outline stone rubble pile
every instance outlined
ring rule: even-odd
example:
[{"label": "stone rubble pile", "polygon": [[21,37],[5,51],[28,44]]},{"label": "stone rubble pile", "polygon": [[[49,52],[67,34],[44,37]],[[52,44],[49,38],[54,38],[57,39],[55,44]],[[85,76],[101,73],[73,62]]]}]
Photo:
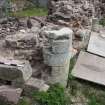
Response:
[{"label": "stone rubble pile", "polygon": [[[26,32],[17,32],[16,34],[7,36],[5,39],[4,44],[6,49],[11,51],[13,54],[12,53],[13,57],[15,57],[17,59],[25,59],[30,61],[31,65],[33,68],[33,76],[37,76],[37,75],[41,74],[42,70],[47,67],[43,64],[42,49],[43,45],[44,46],[45,39],[39,35],[39,29],[38,27],[34,27],[34,25],[32,29],[28,31],[29,30],[22,30]],[[33,32],[33,28],[35,29]]]},{"label": "stone rubble pile", "polygon": [[[14,30],[14,33],[8,32],[8,34],[6,34],[6,36],[3,35],[4,38],[0,38],[0,49],[1,47],[0,53],[1,55],[11,57],[12,55],[12,58],[21,59],[29,60],[30,61],[32,66],[36,66],[37,65],[33,65],[38,62],[39,63],[40,66],[41,64],[39,62],[43,62],[41,60],[43,59],[42,56],[41,50],[44,45],[43,44],[44,40],[43,36],[41,36],[39,35],[41,26],[41,24],[40,20],[43,21],[45,20],[45,17],[39,17],[37,20],[37,17],[32,17],[31,20],[32,24],[32,28],[30,29],[28,29],[27,24],[27,19],[29,18],[20,18],[19,21],[19,28],[18,30]],[[5,22],[3,19],[1,25],[7,25],[7,23],[9,20]],[[6,28],[10,28],[8,27],[6,27],[4,31],[7,32],[6,29]],[[2,28],[0,32],[3,34],[2,31],[3,30]],[[38,72],[42,72],[40,71],[42,70],[37,70]],[[15,19],[14,22],[17,22]],[[41,69],[43,68],[43,64],[42,67]],[[9,52],[8,54],[6,53]],[[12,20],[11,22],[13,22]],[[17,26],[16,27],[17,29]],[[36,68],[35,70],[36,71]]]},{"label": "stone rubble pile", "polygon": [[81,24],[84,26],[86,26],[90,24],[90,20],[92,16],[96,17],[101,18],[105,17],[105,1],[103,0],[49,0],[48,8],[49,10],[49,14],[48,19],[52,21],[57,21],[62,20],[66,21],[71,22],[70,24],[74,21],[72,20],[77,21],[81,21]]},{"label": "stone rubble pile", "polygon": [[8,103],[17,104],[21,96],[23,91],[23,94],[29,96],[32,92],[37,91],[47,91],[49,87],[44,81],[39,79],[33,78],[32,77],[32,69],[29,62],[24,60],[25,61],[21,60],[22,61],[11,59],[1,57],[0,60],[0,80],[2,80],[1,84],[0,85],[0,100],[1,100]]},{"label": "stone rubble pile", "polygon": [[94,0],[95,13],[95,17],[102,18],[104,18],[105,16],[105,1],[103,0]]},{"label": "stone rubble pile", "polygon": [[[9,102],[15,104],[19,101],[22,92],[25,96],[31,95],[30,94],[34,91],[47,91],[49,87],[42,78],[43,71],[49,71],[49,67],[44,64],[43,61],[42,52],[42,48],[44,45],[44,41],[43,36],[41,36],[39,35],[41,26],[41,22],[39,21],[35,18],[36,19],[31,19],[32,24],[32,28],[30,29],[27,28],[27,19],[20,19],[19,21],[20,23],[18,24],[17,20],[11,21],[12,22],[10,23],[14,25],[13,27],[14,31],[12,34],[9,30],[8,33],[9,34],[5,33],[5,35],[5,36],[3,35],[3,38],[0,38],[0,55],[4,57],[0,58],[0,95],[0,102],[4,101]],[[7,27],[9,20],[7,21],[2,20],[1,24],[0,24],[2,28],[1,29],[1,34],[3,34],[3,27],[5,26],[4,31],[5,32],[6,32],[7,28],[9,29],[12,29],[12,25],[9,27]],[[11,60],[13,59],[19,59],[17,60]],[[16,22],[16,26],[15,28],[15,21]],[[23,64],[22,61],[25,61]],[[14,96],[14,98],[10,97],[13,96]],[[20,92],[17,91],[20,90]],[[21,26],[22,23],[22,28]],[[5,57],[7,58],[2,58]],[[44,74],[43,77],[44,79]],[[4,91],[3,89],[4,86]],[[18,26],[19,24],[19,28]],[[37,77],[39,78],[36,78]],[[6,93],[8,94],[5,94]]]},{"label": "stone rubble pile", "polygon": [[[22,18],[9,17],[7,18],[1,18],[0,21],[0,37],[1,35],[0,39],[1,39],[1,37],[5,38],[5,36],[17,34],[15,33],[21,30],[22,30],[22,32],[25,32],[23,30],[27,30],[28,29],[27,20],[30,19],[26,17]],[[41,27],[41,22],[45,21],[45,17],[41,18],[43,17],[34,17],[30,18],[32,25],[32,27],[31,31],[34,32],[38,33],[38,31]]]},{"label": "stone rubble pile", "polygon": [[9,19],[5,18],[4,19],[0,19],[0,38],[2,38],[3,36],[3,38],[8,35],[15,34],[16,32],[17,31],[21,29],[26,28],[26,25],[23,23],[18,21],[20,20],[16,18],[7,18]]},{"label": "stone rubble pile", "polygon": [[88,25],[89,25],[89,21],[91,20],[88,20],[92,17],[93,13],[94,7],[91,1],[92,0],[55,0],[57,1],[53,0],[49,0],[49,4],[48,6],[49,10],[49,14],[48,18],[52,21],[52,20],[55,21],[62,20],[66,21],[71,22],[74,20],[77,21],[75,20],[81,21],[81,24],[85,26]]},{"label": "stone rubble pile", "polygon": [[11,48],[18,49],[30,49],[35,47],[36,43],[36,36],[32,33],[27,33],[29,32],[21,33],[22,32],[18,33],[15,35],[11,35],[7,36],[5,40],[6,42],[6,46]]},{"label": "stone rubble pile", "polygon": [[43,37],[41,37],[43,38],[39,37],[39,33],[38,32],[34,32],[31,30],[32,31],[28,32],[27,31],[23,33],[21,32],[15,33],[17,34],[7,36],[5,39],[5,47],[11,51],[13,51],[13,56],[17,59],[25,59],[30,61],[31,65],[33,68],[33,75],[34,77],[40,74],[41,74],[42,70],[47,67],[43,64],[42,49],[42,48],[44,45],[43,46],[44,41]]}]

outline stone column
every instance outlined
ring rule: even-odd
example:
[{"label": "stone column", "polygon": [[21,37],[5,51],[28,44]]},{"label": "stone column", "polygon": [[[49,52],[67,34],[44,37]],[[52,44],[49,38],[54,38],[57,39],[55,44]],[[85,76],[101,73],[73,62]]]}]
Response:
[{"label": "stone column", "polygon": [[60,83],[62,86],[66,87],[67,83],[68,76],[69,70],[70,58],[72,54],[71,55],[72,43],[72,35],[73,33],[71,29],[67,28],[63,28],[59,30],[45,31],[45,32],[48,37],[48,39],[49,47],[45,48],[43,48],[43,51],[44,63],[48,65],[49,67],[50,65],[52,69],[50,77],[48,78],[48,82],[52,84],[56,83]]}]

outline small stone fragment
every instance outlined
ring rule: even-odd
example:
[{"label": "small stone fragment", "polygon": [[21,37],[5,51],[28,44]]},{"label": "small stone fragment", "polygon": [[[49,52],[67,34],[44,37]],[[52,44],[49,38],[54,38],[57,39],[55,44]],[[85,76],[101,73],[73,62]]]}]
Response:
[{"label": "small stone fragment", "polygon": [[49,87],[47,84],[46,85],[44,81],[36,78],[30,78],[25,84],[24,89],[24,93],[25,95],[29,95],[30,96],[33,92],[38,91],[46,91],[50,88]]},{"label": "small stone fragment", "polygon": [[14,104],[17,104],[20,98],[21,92],[22,94],[22,89],[20,88],[11,88],[13,87],[2,85],[4,86],[0,86],[0,98],[4,98],[3,99],[2,101],[6,101]]}]

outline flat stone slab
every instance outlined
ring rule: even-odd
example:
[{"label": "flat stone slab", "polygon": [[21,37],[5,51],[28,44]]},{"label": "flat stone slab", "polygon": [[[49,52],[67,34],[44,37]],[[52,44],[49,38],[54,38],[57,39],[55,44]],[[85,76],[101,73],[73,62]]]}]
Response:
[{"label": "flat stone slab", "polygon": [[105,57],[105,38],[103,38],[103,37],[98,34],[100,33],[92,32],[89,43],[87,51],[92,53],[95,54]]},{"label": "flat stone slab", "polygon": [[80,52],[80,54],[76,64],[72,72],[72,75],[75,77],[86,80],[96,83],[101,85],[105,85],[105,58],[100,57],[86,52]]}]

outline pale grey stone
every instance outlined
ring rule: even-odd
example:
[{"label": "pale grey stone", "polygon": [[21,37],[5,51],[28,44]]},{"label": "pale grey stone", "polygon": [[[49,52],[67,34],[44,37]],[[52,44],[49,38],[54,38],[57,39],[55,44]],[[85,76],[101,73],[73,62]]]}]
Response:
[{"label": "pale grey stone", "polygon": [[68,39],[72,37],[73,31],[69,28],[61,28],[63,29],[49,31],[45,31],[45,32],[49,38],[54,39],[60,38],[65,39],[67,39],[68,37]]},{"label": "pale grey stone", "polygon": [[61,66],[65,64],[66,61],[67,63],[68,59],[70,59],[70,54],[71,56],[70,52],[69,52],[62,54],[52,54],[54,53],[50,52],[50,49],[43,49],[43,53],[44,63],[48,65],[49,66]]},{"label": "pale grey stone", "polygon": [[70,59],[69,58],[67,62],[64,63],[66,64],[62,64],[64,65],[58,67],[52,66],[52,71],[50,77],[49,77],[47,82],[51,84],[59,83],[60,84],[64,87],[68,86],[67,85],[68,76],[69,70]]},{"label": "pale grey stone", "polygon": [[3,101],[5,101],[15,104],[17,104],[20,98],[22,91],[22,89],[20,88],[11,88],[13,87],[2,85],[4,86],[0,86],[0,98],[3,98]]},{"label": "pale grey stone", "polygon": [[67,27],[59,29],[54,29],[47,31],[45,29],[44,34],[47,36],[48,40],[48,46],[47,48],[43,48],[43,54],[44,64],[49,65],[47,66],[51,66],[51,74],[48,78],[47,81],[52,84],[59,83],[63,86],[66,87],[67,83],[67,81],[69,70],[69,66],[70,60],[72,53],[72,39],[73,31],[69,28],[65,28]]},{"label": "pale grey stone", "polygon": [[98,84],[105,85],[105,58],[100,57],[86,52],[82,52],[81,50],[81,52],[78,59],[76,64],[72,72],[72,75],[76,77],[77,78],[83,79],[89,81],[93,82]]},{"label": "pale grey stone", "polygon": [[11,81],[16,82],[24,82],[28,80],[32,75],[32,69],[29,62],[24,60],[25,61],[11,60],[3,58],[1,58],[0,61],[1,65],[0,63],[0,79],[9,81],[13,82]]},{"label": "pale grey stone", "polygon": [[87,51],[101,56],[105,57],[105,38],[100,35],[98,34],[100,33],[92,32],[91,35],[88,47]]},{"label": "pale grey stone", "polygon": [[51,45],[52,49],[52,53],[56,54],[60,54],[69,52],[70,48],[70,46],[73,46],[71,45],[70,44],[70,40],[55,40],[53,41],[52,41]]},{"label": "pale grey stone", "polygon": [[97,18],[93,18],[92,21],[92,31],[99,32],[99,19]]},{"label": "pale grey stone", "polygon": [[63,20],[67,22],[71,22],[77,20],[81,20],[81,23],[83,26],[90,25],[89,22],[90,24],[90,20],[88,20],[92,17],[93,13],[93,10],[96,10],[93,8],[95,8],[93,4],[94,4],[93,1],[85,0],[56,0],[58,1],[53,0],[49,0],[49,4],[48,6],[49,10],[49,14],[51,14],[47,17],[52,21],[56,22],[57,21],[58,23],[58,20]]}]

